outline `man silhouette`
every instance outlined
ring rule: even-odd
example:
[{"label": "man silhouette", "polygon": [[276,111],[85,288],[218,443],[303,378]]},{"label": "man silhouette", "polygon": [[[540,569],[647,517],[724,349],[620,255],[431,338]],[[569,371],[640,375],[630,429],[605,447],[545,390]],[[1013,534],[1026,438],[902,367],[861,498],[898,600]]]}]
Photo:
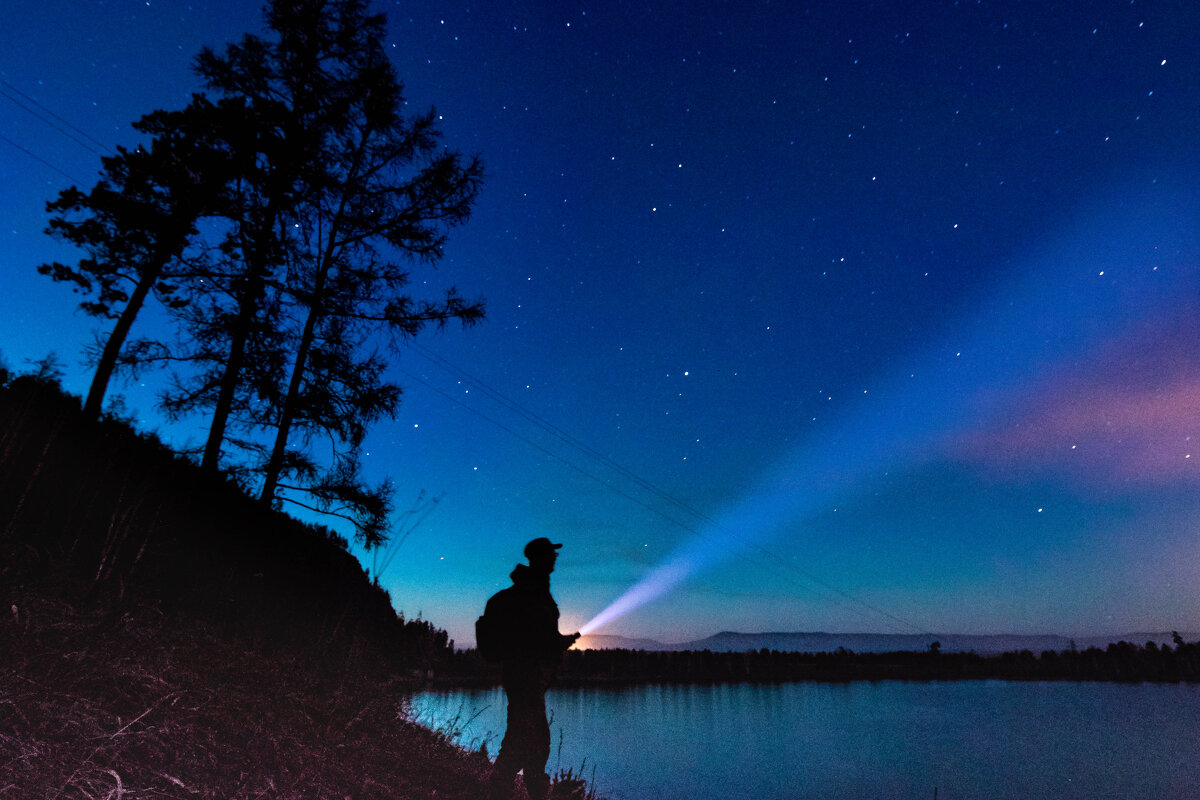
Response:
[{"label": "man silhouette", "polygon": [[517,771],[523,771],[525,788],[531,800],[544,800],[549,793],[550,777],[545,771],[551,740],[545,705],[545,693],[554,678],[563,653],[579,638],[580,634],[563,635],[558,632],[559,611],[550,591],[550,580],[561,546],[542,536],[529,542],[523,550],[529,565],[518,564],[511,574],[513,586],[494,595],[487,605],[484,616],[496,619],[501,640],[502,682],[508,701],[506,732],[496,759],[489,787],[489,800],[503,800],[511,795]]}]

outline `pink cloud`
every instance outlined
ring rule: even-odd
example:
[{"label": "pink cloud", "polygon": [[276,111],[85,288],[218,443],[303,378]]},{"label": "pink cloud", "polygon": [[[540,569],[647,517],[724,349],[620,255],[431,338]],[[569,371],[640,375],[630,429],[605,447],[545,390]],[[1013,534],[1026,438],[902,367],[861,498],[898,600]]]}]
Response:
[{"label": "pink cloud", "polygon": [[1040,394],[1027,395],[1002,419],[997,419],[948,443],[951,455],[1002,473],[1053,473],[1087,484],[1144,486],[1200,483],[1200,364],[1194,346],[1200,339],[1188,324],[1177,324],[1144,331],[1140,336],[1124,340],[1068,374],[1041,382]]}]

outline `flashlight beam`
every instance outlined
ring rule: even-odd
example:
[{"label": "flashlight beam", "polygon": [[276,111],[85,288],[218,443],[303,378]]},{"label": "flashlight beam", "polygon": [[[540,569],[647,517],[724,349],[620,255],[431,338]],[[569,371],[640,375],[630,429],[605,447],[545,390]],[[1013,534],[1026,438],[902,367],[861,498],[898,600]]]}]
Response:
[{"label": "flashlight beam", "polygon": [[[800,525],[842,492],[864,486],[888,469],[906,468],[943,452],[946,442],[1026,395],[1059,364],[1070,363],[1152,313],[1161,313],[1182,303],[1181,280],[1200,290],[1200,270],[1187,259],[1196,250],[1200,216],[1195,197],[1138,197],[1130,190],[1097,205],[1100,210],[1029,265],[1027,277],[957,322],[937,346],[909,360],[910,368],[898,371],[816,440],[770,474],[767,483],[717,520],[710,520],[691,539],[586,624],[582,632],[593,631],[678,587],[686,580],[784,528]],[[1160,266],[1174,273],[1175,282],[1158,280]],[[836,588],[837,593],[870,608],[875,608]]]}]

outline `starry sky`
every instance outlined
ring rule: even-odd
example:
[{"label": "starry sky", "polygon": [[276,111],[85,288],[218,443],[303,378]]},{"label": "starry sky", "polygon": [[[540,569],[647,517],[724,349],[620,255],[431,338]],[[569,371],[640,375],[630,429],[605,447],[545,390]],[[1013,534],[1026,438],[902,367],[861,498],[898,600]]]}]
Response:
[{"label": "starry sky", "polygon": [[[554,584],[566,632],[625,598],[598,632],[682,641],[728,630],[1101,634],[1200,628],[1200,173],[1200,7],[1190,2],[551,2],[376,3],[389,17],[389,46],[413,110],[436,106],[448,147],[483,157],[488,177],[470,222],[455,231],[438,269],[415,271],[416,287],[486,298],[489,319],[477,328],[424,335],[394,360],[391,375],[406,391],[397,419],[376,426],[368,441],[368,474],[395,478],[398,512],[393,550],[361,556],[407,615],[422,614],[468,645],[486,597],[504,586],[526,540],[543,535],[565,543]],[[83,394],[90,374],[81,357],[96,328],[67,289],[35,274],[38,263],[72,256],[44,235],[44,203],[68,185],[92,186],[102,153],[139,141],[128,124],[151,109],[181,107],[199,86],[189,68],[195,52],[261,29],[259,8],[231,0],[49,0],[6,8],[0,46],[0,354],[11,368],[57,352],[70,390]],[[202,439],[204,418],[168,426],[154,409],[158,376],[114,387],[143,426],[180,445]]]}]

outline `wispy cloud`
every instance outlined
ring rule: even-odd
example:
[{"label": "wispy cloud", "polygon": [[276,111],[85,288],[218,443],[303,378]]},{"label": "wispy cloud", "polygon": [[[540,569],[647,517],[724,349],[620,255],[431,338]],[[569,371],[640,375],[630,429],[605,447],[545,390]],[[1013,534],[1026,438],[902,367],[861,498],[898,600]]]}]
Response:
[{"label": "wispy cloud", "polygon": [[1149,324],[1136,336],[1125,339],[1086,362],[1042,384],[1036,394],[985,427],[962,434],[949,445],[952,455],[988,469],[1011,473],[1051,473],[1088,485],[1137,488],[1200,484],[1200,360],[1194,356],[1194,343],[1200,339],[1194,320],[1176,320]]}]

